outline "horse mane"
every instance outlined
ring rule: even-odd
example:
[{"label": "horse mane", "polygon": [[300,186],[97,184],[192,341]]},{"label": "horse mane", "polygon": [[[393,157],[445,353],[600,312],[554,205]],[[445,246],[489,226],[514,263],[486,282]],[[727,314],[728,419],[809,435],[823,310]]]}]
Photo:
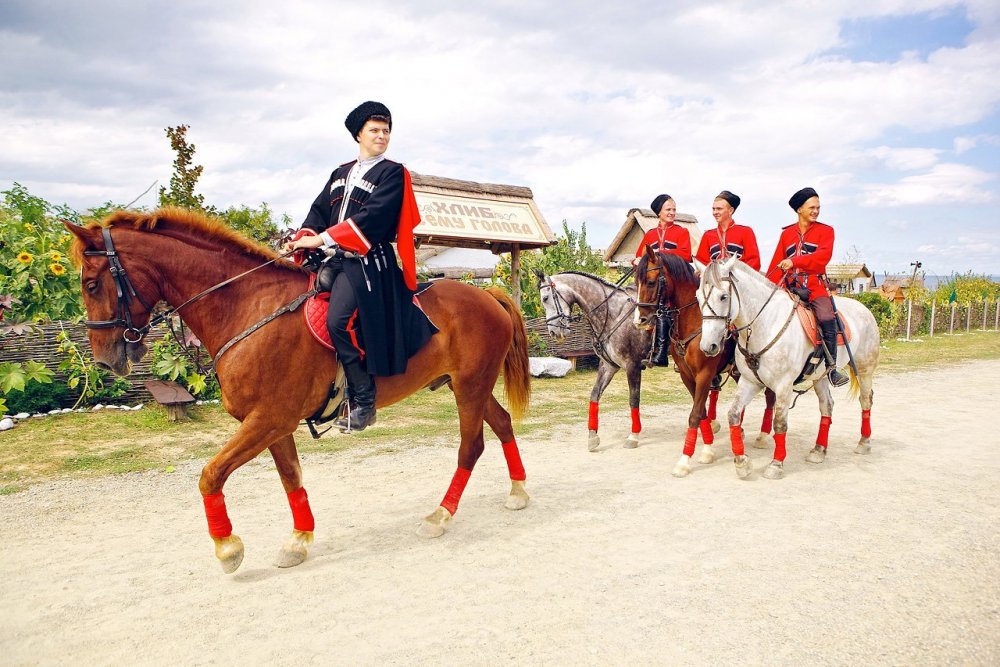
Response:
[{"label": "horse mane", "polygon": [[[657,250],[662,265],[666,268],[667,273],[675,284],[685,284],[694,287],[698,287],[699,281],[690,264],[677,255],[664,253]],[[645,281],[648,268],[648,255],[644,253],[636,267],[636,275],[639,281]]]},{"label": "horse mane", "polygon": [[[151,211],[125,210],[115,211],[102,220],[88,223],[84,228],[91,229],[106,227],[129,227],[136,230],[150,232],[160,231],[167,232],[173,231],[187,233],[204,241],[214,242],[234,249],[246,256],[263,261],[273,260],[279,256],[276,251],[247,237],[226,225],[220,218],[184,208],[170,206]],[[84,248],[83,243],[79,238],[74,238],[70,251],[71,259],[78,267],[82,262]],[[292,262],[280,261],[276,264],[289,268],[299,269]]]},{"label": "horse mane", "polygon": [[567,271],[563,271],[553,275],[557,276],[569,274],[583,276],[592,279],[601,283],[605,286],[622,292],[628,293],[628,290],[605,279],[595,275],[580,271],[569,270]]}]

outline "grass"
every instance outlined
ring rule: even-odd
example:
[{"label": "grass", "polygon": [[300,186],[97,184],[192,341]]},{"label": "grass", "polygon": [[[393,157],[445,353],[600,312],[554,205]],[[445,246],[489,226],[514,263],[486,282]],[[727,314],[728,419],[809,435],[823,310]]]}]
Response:
[{"label": "grass", "polygon": [[[12,430],[0,433],[0,496],[13,494],[41,481],[59,478],[74,478],[157,469],[166,470],[183,461],[208,461],[239,425],[217,405],[192,407],[190,422],[170,422],[162,409],[149,404],[141,411],[104,411],[25,420]],[[347,437],[334,432],[314,441],[303,426],[296,435],[300,453],[360,450],[376,456],[415,446],[458,446],[458,421],[451,392],[444,388],[435,392],[422,391],[399,404],[380,410],[377,426]],[[896,372],[979,359],[1000,359],[1000,333],[972,332],[966,335],[923,337],[921,342],[885,341],[879,372]],[[530,412],[517,427],[519,437],[545,434],[558,426],[585,423],[595,370],[575,372],[562,379],[534,378]],[[643,372],[642,406],[687,402],[689,397],[673,370]],[[628,389],[622,373],[614,378],[602,398],[602,412],[628,410]]]}]

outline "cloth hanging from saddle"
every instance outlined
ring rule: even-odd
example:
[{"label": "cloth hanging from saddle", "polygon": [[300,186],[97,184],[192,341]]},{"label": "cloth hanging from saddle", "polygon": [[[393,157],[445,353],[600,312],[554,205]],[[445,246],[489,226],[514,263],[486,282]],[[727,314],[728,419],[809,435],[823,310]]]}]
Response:
[{"label": "cloth hanging from saddle", "polygon": [[[813,344],[819,346],[821,338],[817,325],[815,315],[811,308],[802,303],[796,304],[796,313],[806,335]],[[845,318],[841,317],[839,319],[843,324],[844,332],[838,331],[837,341],[838,345],[845,345],[844,335],[846,331],[847,342],[853,341],[853,334]]]}]

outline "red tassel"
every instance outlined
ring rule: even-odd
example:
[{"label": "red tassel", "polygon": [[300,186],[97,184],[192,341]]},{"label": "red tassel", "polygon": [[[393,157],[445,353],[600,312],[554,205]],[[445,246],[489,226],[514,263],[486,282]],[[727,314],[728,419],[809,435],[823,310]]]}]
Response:
[{"label": "red tassel", "polygon": [[232,525],[228,517],[223,492],[214,494],[204,495],[203,500],[210,536],[218,538],[223,538],[232,535]]},{"label": "red tassel", "polygon": [[506,459],[511,480],[518,481],[525,481],[526,475],[515,439],[511,441],[502,445],[504,455]]},{"label": "red tassel", "polygon": [[700,430],[703,442],[707,445],[711,445],[714,444],[714,434],[712,430],[711,421],[707,418],[700,421]]},{"label": "red tassel", "polygon": [[303,486],[295,491],[287,493],[289,503],[293,517],[293,525],[295,530],[309,532],[313,531],[315,523],[314,518],[309,505],[307,493]]},{"label": "red tassel", "polygon": [[589,407],[588,429],[591,431],[598,431],[598,421],[599,405],[597,402],[591,401]]},{"label": "red tassel", "polygon": [[772,429],[773,409],[765,408],[761,425],[761,432],[766,433],[770,433]]},{"label": "red tassel", "polygon": [[832,418],[828,416],[821,416],[821,419],[816,444],[826,449],[828,445],[828,438],[830,427],[832,423]]},{"label": "red tassel", "polygon": [[871,433],[871,426],[870,421],[871,409],[867,410],[862,410],[862,414],[861,435],[866,438],[870,437]]},{"label": "red tassel", "polygon": [[741,425],[737,424],[729,427],[732,447],[732,450],[735,456],[744,456],[744,444]]},{"label": "red tassel", "polygon": [[783,462],[786,456],[786,433],[775,433],[774,436],[775,449],[774,454],[774,459],[780,462]]},{"label": "red tassel", "polygon": [[634,434],[640,433],[642,429],[640,417],[639,408],[631,408],[631,412],[632,428],[631,432]]},{"label": "red tassel", "polygon": [[685,438],[683,450],[683,454],[688,457],[693,456],[695,449],[698,430],[697,428],[688,428]]},{"label": "red tassel", "polygon": [[456,513],[459,502],[471,475],[471,470],[458,467],[456,470],[449,488],[444,498],[441,503],[441,506],[448,510],[453,515]]}]

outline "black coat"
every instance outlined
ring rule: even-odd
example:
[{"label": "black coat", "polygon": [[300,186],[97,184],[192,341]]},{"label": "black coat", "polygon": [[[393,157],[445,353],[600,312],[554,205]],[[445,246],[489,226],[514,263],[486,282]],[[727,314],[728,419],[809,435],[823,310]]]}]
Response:
[{"label": "black coat", "polygon": [[[328,231],[345,249],[360,252],[361,259],[344,259],[344,269],[356,295],[368,373],[380,376],[396,375],[405,372],[408,359],[427,343],[437,329],[414,303],[413,294],[406,286],[391,243],[396,236],[403,196],[404,177],[402,164],[384,159],[366,173],[360,187],[355,187],[345,203],[345,183],[354,162],[343,164],[334,170],[323,189],[312,205],[302,226],[318,233]],[[346,209],[343,222],[337,223],[343,205]]]}]

